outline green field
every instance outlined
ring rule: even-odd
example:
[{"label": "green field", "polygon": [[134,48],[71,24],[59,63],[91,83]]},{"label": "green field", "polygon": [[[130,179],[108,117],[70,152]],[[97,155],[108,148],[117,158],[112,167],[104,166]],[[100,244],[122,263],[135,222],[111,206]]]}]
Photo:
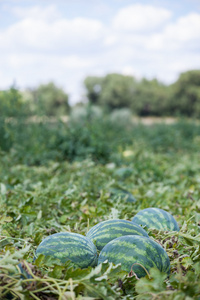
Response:
[{"label": "green field", "polygon": [[[67,124],[61,121],[51,124],[47,122],[32,123],[21,120],[1,121],[0,136],[0,299],[38,299],[49,300],[82,299],[86,300],[99,299],[111,300],[120,299],[172,299],[181,300],[200,299],[200,129],[200,125],[184,120],[171,124],[154,124],[150,126],[123,121],[114,121],[109,118],[89,118],[74,120]],[[101,221],[117,218],[131,220],[136,213],[147,207],[160,207],[172,214],[180,226],[180,232],[165,232],[152,229],[147,230],[150,237],[161,244],[167,252],[171,263],[171,273],[169,277],[153,268],[146,277],[139,279],[133,274],[122,271],[119,265],[105,263],[93,268],[77,269],[69,262],[62,264],[57,260],[50,257],[39,256],[33,264],[34,253],[37,247],[44,238],[54,233],[68,231],[85,235],[91,227]],[[20,261],[32,278],[22,277],[17,266]],[[126,190],[135,198],[135,202],[126,201],[129,194],[113,193],[113,189]]]}]

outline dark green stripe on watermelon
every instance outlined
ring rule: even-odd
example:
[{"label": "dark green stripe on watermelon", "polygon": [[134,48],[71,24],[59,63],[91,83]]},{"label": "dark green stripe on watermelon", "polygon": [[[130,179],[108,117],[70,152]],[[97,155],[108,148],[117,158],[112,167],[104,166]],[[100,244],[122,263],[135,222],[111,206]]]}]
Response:
[{"label": "dark green stripe on watermelon", "polygon": [[76,233],[66,232],[58,233],[49,236],[43,240],[36,250],[35,257],[37,258],[40,254],[44,254],[46,256],[50,256],[54,257],[64,263],[68,260],[70,260],[79,267],[83,268],[96,265],[97,261],[97,252],[96,248],[90,239],[82,235]]},{"label": "dark green stripe on watermelon", "polygon": [[134,271],[139,278],[144,277],[146,274],[145,270],[138,264],[140,264],[149,272],[152,267],[156,267],[162,272],[169,274],[170,272],[170,263],[169,258],[166,252],[159,244],[152,240],[146,237],[140,236],[135,236],[131,235],[117,238],[108,243],[102,250],[99,255],[98,264],[102,263],[106,260],[115,264],[121,263],[121,268],[127,272]]},{"label": "dark green stripe on watermelon", "polygon": [[95,244],[98,250],[101,250],[106,244],[112,240],[121,236],[130,235],[137,235],[149,237],[146,231],[141,227],[137,224],[134,224],[133,222],[125,220],[116,219],[114,220],[109,220],[101,222],[96,225],[89,230],[86,236]]},{"label": "dark green stripe on watermelon", "polygon": [[148,228],[154,228],[160,230],[162,230],[179,231],[179,227],[176,221],[173,216],[169,213],[161,209],[157,208],[149,208],[142,210],[135,215],[132,220],[132,222],[136,223],[139,225],[145,226]]}]

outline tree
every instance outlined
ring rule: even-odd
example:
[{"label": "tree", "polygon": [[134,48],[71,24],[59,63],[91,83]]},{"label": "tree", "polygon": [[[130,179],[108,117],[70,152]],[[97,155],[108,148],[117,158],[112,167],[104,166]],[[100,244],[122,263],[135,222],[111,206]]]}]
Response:
[{"label": "tree", "polygon": [[114,74],[109,74],[104,77],[87,77],[84,82],[87,92],[87,96],[89,101],[93,104],[100,105],[110,110],[119,108],[130,107],[134,90],[134,85],[135,81],[133,77],[129,76],[125,76],[120,74],[112,73]]},{"label": "tree", "polygon": [[151,80],[143,79],[142,80],[138,82],[135,88],[135,91],[131,105],[132,109],[137,115],[144,116],[154,115],[155,116],[159,116],[168,114],[169,110],[168,108],[169,94],[169,88],[155,79]]},{"label": "tree", "polygon": [[98,103],[99,105],[99,98],[102,90],[102,86],[103,78],[101,77],[89,76],[84,80],[84,84],[86,88],[86,95],[91,104],[97,105]]},{"label": "tree", "polygon": [[28,112],[28,108],[25,102],[23,101],[21,93],[13,86],[9,89],[0,91],[0,116],[3,117],[14,117],[26,115]]},{"label": "tree", "polygon": [[38,113],[43,114],[45,114],[49,116],[54,116],[63,115],[69,112],[69,109],[68,96],[64,91],[63,89],[58,87],[52,82],[51,82],[47,84],[43,84],[38,87],[34,89],[29,89],[33,97],[35,106]]},{"label": "tree", "polygon": [[172,85],[173,91],[173,96],[171,101],[172,103],[172,109],[178,114],[182,114],[188,116],[196,116],[200,117],[200,70],[192,70],[183,73],[179,76],[178,80]]},{"label": "tree", "polygon": [[100,104],[103,106],[107,106],[109,110],[124,108],[130,107],[133,98],[135,87],[135,79],[131,76],[126,76],[119,74],[112,73],[114,74],[109,74],[104,77],[102,84],[102,91],[100,97]]},{"label": "tree", "polygon": [[173,84],[169,86],[163,84],[156,79],[148,80],[144,78],[138,82],[131,76],[126,76],[119,74],[109,74],[103,77],[90,77],[86,78],[85,83],[88,98],[91,103],[96,104],[108,109],[110,111],[114,109],[129,108],[136,114],[140,116],[148,116],[152,115],[156,116],[173,115],[195,116],[200,117],[200,70],[192,70],[181,74],[177,81]]},{"label": "tree", "polygon": [[143,79],[140,81],[136,81],[134,77],[130,76],[126,76],[119,74],[109,74],[104,77],[90,77],[86,78],[85,83],[87,90],[87,95],[90,102],[105,107],[110,110],[124,108],[130,108],[135,113],[142,116],[155,115],[159,116],[168,113],[169,88],[155,79],[151,80]]}]

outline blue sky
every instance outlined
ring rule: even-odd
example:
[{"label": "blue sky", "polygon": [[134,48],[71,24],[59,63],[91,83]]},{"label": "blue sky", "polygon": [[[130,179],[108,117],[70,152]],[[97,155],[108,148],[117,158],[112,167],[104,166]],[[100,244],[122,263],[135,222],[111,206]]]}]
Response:
[{"label": "blue sky", "polygon": [[192,69],[200,69],[200,0],[165,0],[161,1],[155,0],[132,1],[128,0],[72,0],[59,0],[55,1],[49,0],[34,1],[30,0],[0,0],[0,89],[8,88],[15,81],[19,88],[34,87],[41,83],[46,83],[51,80],[66,90],[70,95],[71,104],[79,101],[84,93],[83,86],[83,80],[87,75],[103,76],[108,73],[117,72],[134,76],[139,79],[145,77],[150,79],[155,77],[164,82],[170,83],[176,80],[180,73]]}]

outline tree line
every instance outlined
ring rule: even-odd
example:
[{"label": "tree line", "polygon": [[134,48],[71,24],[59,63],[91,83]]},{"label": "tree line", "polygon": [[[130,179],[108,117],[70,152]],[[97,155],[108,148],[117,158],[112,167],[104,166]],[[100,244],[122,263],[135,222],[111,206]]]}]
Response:
[{"label": "tree line", "polygon": [[103,77],[98,77],[90,76],[86,78],[84,82],[87,92],[87,97],[90,103],[103,107],[107,110],[110,111],[114,109],[128,108],[135,114],[139,116],[175,116],[200,117],[200,70],[191,70],[181,74],[176,82],[170,85],[166,85],[160,82],[156,79],[150,80],[144,79],[138,80],[131,76],[126,76],[119,74],[109,74]]},{"label": "tree line", "polygon": [[[89,76],[84,80],[84,84],[86,92],[86,99],[91,105],[100,106],[104,111],[109,112],[118,109],[127,108],[134,114],[140,116],[175,116],[200,117],[200,70],[191,70],[181,74],[175,83],[168,85],[164,84],[156,79],[150,80],[145,78],[138,80],[132,76],[127,76],[120,74],[114,73],[101,77],[93,76]],[[68,114],[70,110],[69,99],[69,95],[61,88],[50,82],[51,83],[39,85],[39,87],[28,89],[22,92],[13,86],[8,90],[4,91],[0,91],[0,116],[5,115],[10,117],[18,115],[37,115],[58,116]],[[84,105],[86,101],[82,100],[79,104]]]}]

